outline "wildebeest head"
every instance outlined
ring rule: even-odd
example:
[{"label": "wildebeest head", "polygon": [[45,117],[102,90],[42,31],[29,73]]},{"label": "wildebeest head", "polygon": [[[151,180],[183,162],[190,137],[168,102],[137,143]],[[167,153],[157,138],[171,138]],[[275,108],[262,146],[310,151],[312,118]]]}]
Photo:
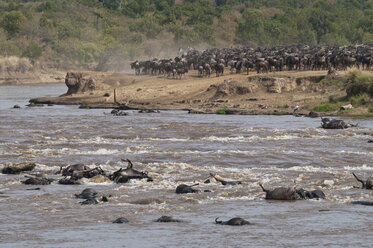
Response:
[{"label": "wildebeest head", "polygon": [[62,175],[65,176],[72,176],[74,172],[79,171],[85,171],[90,169],[89,167],[83,164],[73,164],[75,165],[70,165],[63,169],[62,166],[60,172],[62,172]]}]

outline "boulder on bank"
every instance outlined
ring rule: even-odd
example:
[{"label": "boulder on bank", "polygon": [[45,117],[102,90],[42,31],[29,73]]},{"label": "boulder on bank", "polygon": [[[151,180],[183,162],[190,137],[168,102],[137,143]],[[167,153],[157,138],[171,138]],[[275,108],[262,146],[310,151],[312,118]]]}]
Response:
[{"label": "boulder on bank", "polygon": [[68,92],[64,95],[69,95],[86,92],[87,91],[91,91],[95,90],[97,86],[96,85],[95,80],[88,74],[87,74],[80,72],[68,72],[66,75],[65,79],[65,83],[68,88]]}]

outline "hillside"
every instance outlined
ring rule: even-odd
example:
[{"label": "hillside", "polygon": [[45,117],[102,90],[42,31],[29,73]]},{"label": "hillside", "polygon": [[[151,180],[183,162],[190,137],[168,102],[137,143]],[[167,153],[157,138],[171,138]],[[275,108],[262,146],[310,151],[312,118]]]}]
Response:
[{"label": "hillside", "polygon": [[[214,47],[247,46],[272,46],[301,44],[316,45],[320,44],[341,45],[373,43],[373,0],[260,0],[97,0],[42,0],[1,0],[0,5],[0,56],[27,57],[32,64],[40,64],[58,69],[81,68],[92,70],[108,70],[123,71],[128,69],[128,62],[138,58],[167,57],[175,56],[180,48],[193,47],[199,49]],[[1,71],[5,70],[6,66],[1,66]]]}]

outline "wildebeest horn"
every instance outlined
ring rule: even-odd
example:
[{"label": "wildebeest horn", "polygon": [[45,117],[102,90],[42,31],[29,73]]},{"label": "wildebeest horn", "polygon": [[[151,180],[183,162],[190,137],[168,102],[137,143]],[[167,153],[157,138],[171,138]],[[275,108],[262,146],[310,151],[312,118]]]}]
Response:
[{"label": "wildebeest horn", "polygon": [[195,183],[197,184],[194,184],[188,187],[191,187],[199,185],[199,183]]},{"label": "wildebeest horn", "polygon": [[215,223],[220,224],[222,223],[222,221],[218,221],[219,217],[218,216],[215,220]]},{"label": "wildebeest horn", "polygon": [[264,189],[263,185],[262,187],[262,184],[259,183],[259,185],[262,189],[264,192],[268,192],[269,190]]},{"label": "wildebeest horn", "polygon": [[129,169],[133,167],[133,166],[132,162],[128,159],[120,159],[124,162],[128,162],[127,170],[128,169]]},{"label": "wildebeest horn", "polygon": [[363,187],[365,187],[365,182],[359,178],[352,172],[353,176],[355,177],[357,181],[361,182]]},{"label": "wildebeest horn", "polygon": [[54,174],[56,174],[56,175],[61,173],[63,169],[63,166],[60,166],[60,170]]}]

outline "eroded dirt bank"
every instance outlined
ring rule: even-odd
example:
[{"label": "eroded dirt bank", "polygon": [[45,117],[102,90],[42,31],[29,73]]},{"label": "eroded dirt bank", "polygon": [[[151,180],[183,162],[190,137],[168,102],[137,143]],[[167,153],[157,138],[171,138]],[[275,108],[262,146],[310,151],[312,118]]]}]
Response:
[{"label": "eroded dirt bank", "polygon": [[137,76],[130,74],[94,72],[67,72],[65,80],[67,87],[67,92],[59,97],[53,98],[42,98],[30,99],[32,103],[73,104],[89,105],[93,107],[111,108],[116,107],[138,109],[168,109],[172,110],[185,109],[198,113],[215,113],[219,110],[223,110],[229,114],[293,114],[294,106],[299,106],[299,113],[308,114],[311,106],[328,100],[330,96],[337,97],[345,95],[345,91],[342,87],[327,83],[328,76],[326,71],[311,72],[282,72],[266,74],[228,74],[218,77],[201,78],[192,72],[182,79],[175,79],[162,76]]}]

